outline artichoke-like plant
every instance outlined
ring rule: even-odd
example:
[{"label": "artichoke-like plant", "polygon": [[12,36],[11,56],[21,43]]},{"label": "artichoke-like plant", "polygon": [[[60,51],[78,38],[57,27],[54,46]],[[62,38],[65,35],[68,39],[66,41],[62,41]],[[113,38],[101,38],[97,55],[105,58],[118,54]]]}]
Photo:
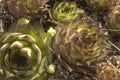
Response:
[{"label": "artichoke-like plant", "polygon": [[69,72],[75,76],[73,77],[83,77],[83,75],[92,76],[94,76],[95,70],[98,63],[101,63],[105,56],[106,56],[107,52],[106,43],[105,45],[106,39],[103,32],[92,24],[92,23],[86,20],[81,21],[83,20],[75,22],[66,25],[66,24],[56,27],[56,33],[53,39],[52,47],[53,51],[54,54],[55,52],[55,56],[59,63]]},{"label": "artichoke-like plant", "polygon": [[113,29],[113,36],[114,34],[114,33],[120,35],[120,5],[116,5],[116,6],[112,8],[108,14],[107,19],[107,28],[109,29]]},{"label": "artichoke-like plant", "polygon": [[53,20],[57,21],[55,22],[59,22],[63,23],[71,21],[82,16],[83,16],[84,12],[85,13],[83,9],[79,9],[76,4],[75,2],[56,2],[51,10],[50,14]]},{"label": "artichoke-like plant", "polygon": [[109,64],[105,64],[105,65],[101,67],[102,68],[98,70],[97,79],[98,80],[119,80],[120,78],[120,71],[119,70],[115,68],[116,67],[111,64],[111,63]]},{"label": "artichoke-like plant", "polygon": [[43,43],[36,34],[30,31],[29,30],[30,34],[17,32],[15,33],[9,33],[5,35],[1,38],[0,50],[0,78],[2,78],[2,80],[45,80],[47,75],[47,66],[50,61],[50,56],[49,51],[45,45],[43,45]]},{"label": "artichoke-like plant", "polygon": [[49,10],[48,9],[46,3],[50,0],[16,0],[18,1],[14,0],[8,0],[7,3],[8,8],[9,12],[15,16],[17,18],[23,17],[28,18],[39,18],[43,15],[45,11]]},{"label": "artichoke-like plant", "polygon": [[117,1],[118,0],[84,0],[86,4],[89,8],[90,10],[95,11],[103,11],[110,8],[110,7],[114,6]]}]

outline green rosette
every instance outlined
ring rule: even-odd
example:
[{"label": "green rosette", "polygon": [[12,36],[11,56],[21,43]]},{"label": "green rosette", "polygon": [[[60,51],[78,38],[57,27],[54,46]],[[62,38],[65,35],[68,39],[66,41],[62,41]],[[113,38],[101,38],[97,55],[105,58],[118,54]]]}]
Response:
[{"label": "green rosette", "polygon": [[0,73],[3,80],[46,80],[47,78],[48,73],[47,68],[47,64],[48,66],[51,61],[51,57],[49,53],[48,47],[47,47],[39,36],[32,31],[29,30],[29,34],[28,31],[24,32],[5,33],[2,37],[0,43],[1,41],[0,48]]},{"label": "green rosette", "polygon": [[76,3],[74,2],[56,2],[50,12],[50,14],[53,20],[57,23],[63,23],[67,22],[80,18],[82,15],[83,17],[84,12],[85,13],[83,9],[80,9],[78,8]]}]

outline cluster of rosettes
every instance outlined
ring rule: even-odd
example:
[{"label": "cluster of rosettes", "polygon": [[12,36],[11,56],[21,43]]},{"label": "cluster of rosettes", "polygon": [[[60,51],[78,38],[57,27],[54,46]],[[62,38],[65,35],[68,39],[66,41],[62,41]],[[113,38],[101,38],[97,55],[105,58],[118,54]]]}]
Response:
[{"label": "cluster of rosettes", "polygon": [[[114,65],[106,63],[109,56],[108,48],[111,47],[107,44],[108,39],[102,29],[113,31],[113,35],[120,35],[120,8],[119,4],[120,0],[74,0],[76,1],[70,0],[7,0],[5,4],[9,14],[15,17],[15,21],[6,27],[10,29],[4,31],[8,33],[0,34],[2,36],[0,39],[0,79],[7,80],[59,80],[63,78],[63,80],[120,80],[120,72]],[[59,74],[65,75],[60,79]],[[101,65],[105,63],[107,65]],[[57,73],[58,77],[55,77]],[[84,3],[84,7],[83,4],[81,4]]]},{"label": "cluster of rosettes", "polygon": [[[120,8],[119,4],[120,6],[120,1],[118,0],[100,0],[102,1],[96,0],[85,0],[83,1],[87,4],[86,5],[91,12],[92,14],[93,12],[93,17],[96,17],[94,18],[99,17],[103,17],[102,20],[104,23],[105,21],[104,26],[106,26],[106,28],[110,31],[111,35],[115,36],[116,35],[120,35],[120,27],[119,29],[120,21]],[[104,16],[99,16],[102,15]],[[98,15],[99,14],[101,15]]]}]

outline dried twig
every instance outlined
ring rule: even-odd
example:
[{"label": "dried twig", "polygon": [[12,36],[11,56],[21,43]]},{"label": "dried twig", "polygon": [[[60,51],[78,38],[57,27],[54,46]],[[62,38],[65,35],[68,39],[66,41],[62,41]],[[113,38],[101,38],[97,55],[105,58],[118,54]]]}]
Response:
[{"label": "dried twig", "polygon": [[118,47],[113,43],[109,40],[108,41],[109,43],[119,51],[120,51],[120,48]]}]

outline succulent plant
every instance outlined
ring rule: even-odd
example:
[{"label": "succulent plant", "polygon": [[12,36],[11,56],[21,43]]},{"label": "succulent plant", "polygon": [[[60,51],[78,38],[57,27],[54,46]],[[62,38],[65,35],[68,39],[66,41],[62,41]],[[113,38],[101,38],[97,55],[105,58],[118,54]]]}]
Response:
[{"label": "succulent plant", "polygon": [[45,12],[46,11],[48,10],[47,7],[46,3],[50,0],[16,0],[18,1],[14,0],[8,0],[7,3],[8,8],[9,12],[17,18],[22,18],[20,17],[29,18],[40,18]]},{"label": "succulent plant", "polygon": [[[120,61],[119,57],[120,57],[119,53],[120,49],[119,41],[120,29],[120,0],[0,0],[0,58],[0,80],[120,80]],[[108,33],[106,37],[106,32]]]},{"label": "succulent plant", "polygon": [[81,18],[79,17],[83,16],[84,12],[85,13],[83,9],[79,9],[76,4],[75,2],[56,2],[51,10],[50,14],[53,20],[54,20],[59,23],[59,22],[62,23],[68,22],[73,20],[77,18]]},{"label": "succulent plant", "polygon": [[101,67],[102,68],[98,70],[97,79],[98,80],[119,80],[120,78],[120,71],[115,68],[115,65],[114,67],[111,63],[109,64],[105,64],[105,65]]},{"label": "succulent plant", "polygon": [[90,22],[86,20],[74,22],[69,24],[60,25],[57,27],[56,28],[56,32],[57,32],[54,37],[52,41],[53,49],[53,53],[55,53],[55,56],[59,63],[67,70],[75,76],[79,77],[85,75],[89,76],[94,75],[91,73],[94,73],[96,68],[97,64],[102,62],[102,61],[106,55],[107,54],[107,50],[105,45],[106,39],[103,32],[92,24],[90,20]]},{"label": "succulent plant", "polygon": [[48,73],[53,74],[55,72],[55,68],[56,68],[54,64],[50,64],[48,68]]},{"label": "succulent plant", "polygon": [[4,34],[2,38],[1,37],[0,52],[0,75],[2,79],[3,80],[45,80],[47,77],[47,66],[49,62],[50,64],[50,56],[48,48],[46,47],[36,34],[31,31],[29,31],[29,34],[25,33],[17,33],[19,32],[13,33]]},{"label": "succulent plant", "polygon": [[109,61],[119,70],[120,70],[120,55],[114,55],[110,56],[110,57]]},{"label": "succulent plant", "polygon": [[116,4],[117,0],[84,0],[86,4],[89,8],[90,10],[95,11],[103,11],[107,9],[108,9]]},{"label": "succulent plant", "polygon": [[[109,29],[113,29],[113,36],[114,34],[114,33],[120,35],[120,6],[118,5],[114,6],[109,12],[107,18],[107,28]],[[117,32],[117,30],[118,30],[118,31]]]}]

